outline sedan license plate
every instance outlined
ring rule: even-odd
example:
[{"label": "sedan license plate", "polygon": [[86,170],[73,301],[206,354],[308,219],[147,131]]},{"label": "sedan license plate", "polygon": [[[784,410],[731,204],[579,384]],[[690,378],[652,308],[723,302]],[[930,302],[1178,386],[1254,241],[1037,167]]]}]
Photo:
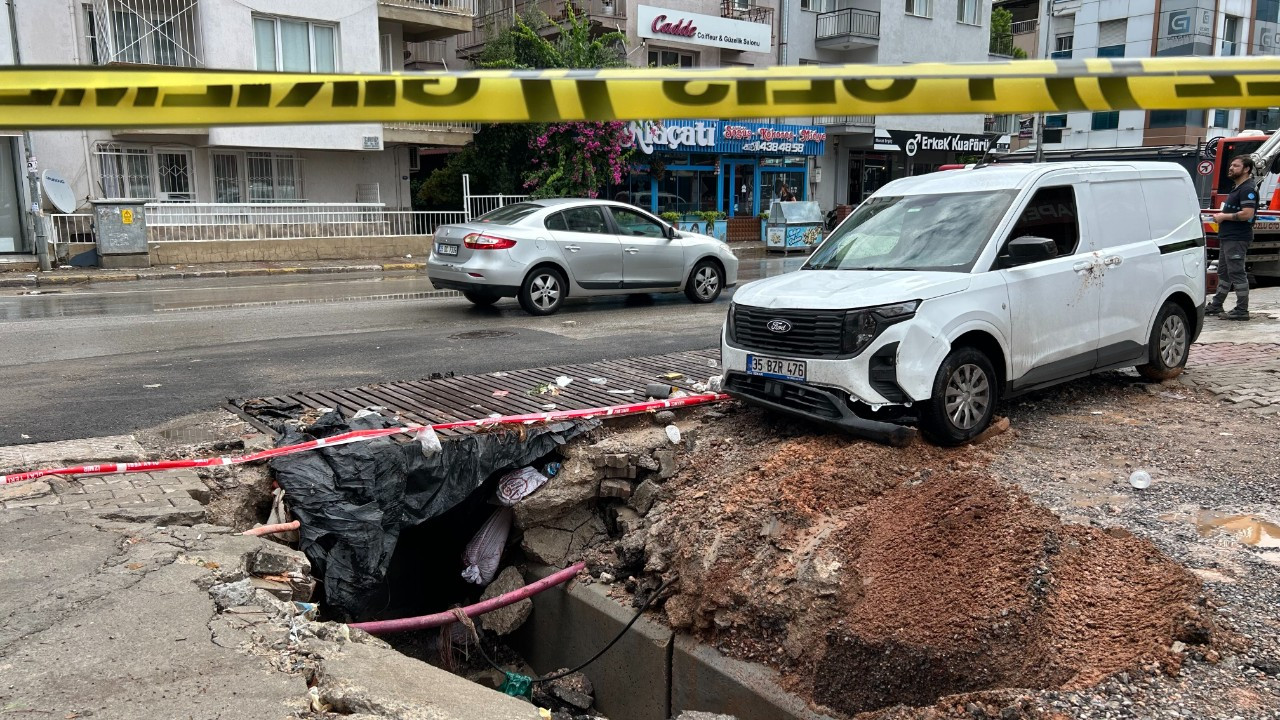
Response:
[{"label": "sedan license plate", "polygon": [[806,362],[764,357],[752,355],[747,355],[747,374],[779,379],[805,381],[807,371]]},{"label": "sedan license plate", "polygon": [[454,256],[458,255],[459,246],[457,245],[441,243],[437,243],[436,250],[439,255],[445,255]]}]

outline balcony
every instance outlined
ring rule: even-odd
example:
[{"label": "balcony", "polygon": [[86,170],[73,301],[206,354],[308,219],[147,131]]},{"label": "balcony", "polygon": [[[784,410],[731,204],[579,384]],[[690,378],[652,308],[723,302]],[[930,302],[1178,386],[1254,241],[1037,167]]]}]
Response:
[{"label": "balcony", "polygon": [[527,0],[516,5],[514,12],[508,8],[476,18],[474,29],[458,37],[457,49],[460,57],[470,57],[479,53],[484,44],[513,25],[516,12],[525,18],[545,16],[546,20],[539,29],[543,35],[552,35],[556,32],[554,23],[564,23],[567,19],[570,7],[578,17],[586,17],[594,30],[611,31],[626,27],[626,6],[624,0]]},{"label": "balcony", "polygon": [[396,122],[384,124],[384,142],[423,145],[460,147],[471,142],[479,127],[479,123],[423,122]]},{"label": "balcony", "polygon": [[850,8],[817,14],[815,44],[819,48],[845,50],[874,47],[878,46],[880,34],[880,16],[878,12]]},{"label": "balcony", "polygon": [[416,43],[406,43],[404,50],[404,68],[408,70],[421,71],[445,69],[446,45],[444,41],[427,41]]},{"label": "balcony", "polygon": [[721,11],[721,17],[768,25],[772,29],[774,25],[774,8],[755,4],[747,0],[722,0]]},{"label": "balcony", "polygon": [[994,57],[1003,59],[1012,58],[1015,53],[1014,37],[1011,33],[1007,35],[992,35],[990,41],[989,54]]},{"label": "balcony", "polygon": [[472,31],[475,14],[474,0],[378,0],[378,19],[402,24],[405,42],[418,42],[442,39]]},{"label": "balcony", "polygon": [[1017,115],[987,115],[984,120],[984,133],[1004,135],[1016,135],[1020,130],[1020,123]]},{"label": "balcony", "polygon": [[875,115],[838,115],[836,116],[813,116],[813,124],[827,127],[829,132],[870,132],[874,131],[876,120]]}]

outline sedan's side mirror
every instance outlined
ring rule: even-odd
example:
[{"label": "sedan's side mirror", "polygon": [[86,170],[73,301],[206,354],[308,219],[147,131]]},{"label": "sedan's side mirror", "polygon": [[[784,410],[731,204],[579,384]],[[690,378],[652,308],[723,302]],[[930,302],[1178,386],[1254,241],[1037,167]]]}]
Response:
[{"label": "sedan's side mirror", "polygon": [[1035,236],[1022,236],[1011,241],[1007,247],[1007,256],[1001,258],[1003,267],[1014,267],[1038,262],[1058,257],[1057,244],[1053,239]]},{"label": "sedan's side mirror", "polygon": [[666,225],[664,234],[667,240],[672,240],[677,239],[679,236],[674,226]]}]

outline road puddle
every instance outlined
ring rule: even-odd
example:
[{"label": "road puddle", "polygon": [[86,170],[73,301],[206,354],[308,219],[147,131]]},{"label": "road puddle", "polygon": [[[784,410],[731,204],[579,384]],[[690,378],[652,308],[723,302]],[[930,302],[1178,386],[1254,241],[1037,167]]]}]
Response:
[{"label": "road puddle", "polygon": [[1226,531],[1243,544],[1261,548],[1280,548],[1280,526],[1256,516],[1248,515],[1224,515],[1213,512],[1204,512],[1197,516],[1196,523],[1201,536],[1208,536],[1218,531]]}]

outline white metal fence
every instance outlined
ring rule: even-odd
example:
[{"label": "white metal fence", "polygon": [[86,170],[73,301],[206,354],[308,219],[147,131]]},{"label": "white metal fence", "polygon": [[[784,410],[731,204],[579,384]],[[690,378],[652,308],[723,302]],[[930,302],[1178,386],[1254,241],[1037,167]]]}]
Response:
[{"label": "white metal fence", "polygon": [[429,10],[475,16],[475,0],[379,0],[379,4],[392,7],[400,7],[418,10]]},{"label": "white metal fence", "polygon": [[92,243],[96,241],[93,230],[93,216],[89,214],[51,214],[52,236],[54,244],[81,243]]},{"label": "white metal fence", "polygon": [[431,122],[398,121],[384,123],[384,128],[395,130],[408,130],[475,133],[480,129],[480,123],[450,122]]},{"label": "white metal fence", "polygon": [[464,210],[467,221],[503,206],[527,200],[531,196],[525,195],[506,195],[502,194],[490,195],[471,195],[469,174],[462,174]]}]

